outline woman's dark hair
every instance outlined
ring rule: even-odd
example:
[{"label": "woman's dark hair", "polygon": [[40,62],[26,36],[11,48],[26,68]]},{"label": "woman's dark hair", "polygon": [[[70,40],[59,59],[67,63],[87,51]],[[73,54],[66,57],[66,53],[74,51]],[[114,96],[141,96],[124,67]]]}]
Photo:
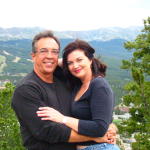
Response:
[{"label": "woman's dark hair", "polygon": [[77,86],[81,84],[81,81],[77,78],[72,75],[69,70],[68,67],[67,59],[69,54],[74,51],[74,50],[79,49],[83,51],[85,55],[86,56],[91,60],[92,60],[91,68],[92,70],[93,77],[102,76],[104,77],[105,75],[107,66],[104,64],[99,60],[94,57],[95,50],[86,42],[82,40],[81,40],[78,39],[74,41],[70,43],[64,48],[63,53],[63,67],[64,73],[66,76],[69,82],[71,87]]}]

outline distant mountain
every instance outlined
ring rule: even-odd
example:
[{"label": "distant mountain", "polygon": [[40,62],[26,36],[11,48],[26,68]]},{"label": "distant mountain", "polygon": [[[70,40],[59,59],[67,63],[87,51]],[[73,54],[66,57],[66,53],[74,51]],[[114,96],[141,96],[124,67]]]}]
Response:
[{"label": "distant mountain", "polygon": [[58,37],[62,38],[66,37],[64,38],[70,38],[72,39],[77,38],[89,41],[98,40],[103,41],[107,41],[113,39],[117,39],[132,40],[141,32],[142,28],[143,27],[130,27],[126,28],[114,27],[111,27],[107,28],[101,28],[96,30],[82,31],[70,31],[56,32],[56,35],[58,35]]},{"label": "distant mountain", "polygon": [[[133,27],[123,28],[118,27],[100,28],[100,29],[84,31],[54,31],[55,35],[62,39],[75,39],[77,38],[85,40],[90,41],[96,40],[105,41],[113,39],[117,39],[132,40],[141,32],[142,28],[143,27],[137,26]],[[0,28],[0,40],[4,40],[21,39],[32,39],[35,34],[46,29],[43,28],[35,27],[33,28]]]},{"label": "distant mountain", "polygon": [[43,30],[45,29],[37,27],[31,28],[22,28],[14,27],[12,28],[0,28],[0,38],[1,42],[3,39],[3,41],[17,39],[31,39],[34,35]]}]

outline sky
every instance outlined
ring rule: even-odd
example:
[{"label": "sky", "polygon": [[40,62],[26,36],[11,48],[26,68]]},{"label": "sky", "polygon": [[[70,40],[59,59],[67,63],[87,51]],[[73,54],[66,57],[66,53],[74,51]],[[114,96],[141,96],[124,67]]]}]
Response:
[{"label": "sky", "polygon": [[71,30],[76,31],[96,29],[108,27],[124,27],[122,28],[133,26],[143,26],[143,20],[150,16],[150,0],[0,0],[0,27],[4,28],[19,27],[40,27],[52,30],[58,31]]}]

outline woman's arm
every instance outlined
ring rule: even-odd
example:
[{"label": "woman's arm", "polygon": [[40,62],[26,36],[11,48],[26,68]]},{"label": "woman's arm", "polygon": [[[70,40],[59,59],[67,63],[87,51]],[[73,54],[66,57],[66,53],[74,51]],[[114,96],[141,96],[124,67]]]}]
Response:
[{"label": "woman's arm", "polygon": [[[67,116],[65,116],[58,111],[50,107],[40,107],[38,112],[37,110],[37,112],[38,117],[41,117],[41,120],[48,120],[53,121],[55,122],[64,124],[72,129],[77,132],[78,132],[78,129],[79,119]],[[109,129],[108,127],[108,132],[106,132],[110,135],[112,134],[114,136],[116,135],[117,129],[118,128],[114,127],[116,125],[110,124]]]},{"label": "woman's arm", "polygon": [[[76,132],[78,132],[78,125],[79,119],[78,119],[71,117],[65,116],[56,110],[50,107],[40,107],[38,112],[37,110],[37,115],[42,118],[40,119],[43,120],[48,120],[53,121],[55,122],[64,124],[69,127],[73,129],[75,131],[72,131],[70,137],[69,142],[79,142],[78,137]],[[115,144],[116,140],[116,130],[114,128],[110,127],[107,133],[102,137],[89,137],[88,141],[94,141],[98,143],[104,143],[102,142],[113,144]],[[84,141],[83,139],[85,139],[86,142],[88,137],[84,138],[86,136],[79,135],[82,137],[82,142]],[[77,136],[77,140],[76,138]]]},{"label": "woman's arm", "polygon": [[112,118],[112,114],[114,101],[114,97],[111,89],[106,80],[102,78],[98,77],[91,81],[90,88],[90,93],[91,93],[89,102],[90,106],[91,115],[92,119],[90,120],[79,120],[78,131],[79,134],[81,134],[94,137],[101,137],[107,132],[110,122],[111,124]]},{"label": "woman's arm", "polygon": [[37,110],[37,115],[40,117],[42,117],[41,120],[50,120],[55,122],[64,124],[77,132],[78,132],[78,125],[79,119],[78,119],[71,117],[65,116],[58,111],[50,107],[41,107],[40,107],[38,112]]}]

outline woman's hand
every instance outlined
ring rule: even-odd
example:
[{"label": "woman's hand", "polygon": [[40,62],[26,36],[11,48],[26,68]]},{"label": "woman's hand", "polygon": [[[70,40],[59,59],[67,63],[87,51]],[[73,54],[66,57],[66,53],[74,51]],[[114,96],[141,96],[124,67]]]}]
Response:
[{"label": "woman's hand", "polygon": [[36,112],[38,117],[41,117],[41,120],[49,120],[59,123],[63,123],[63,120],[65,116],[58,111],[50,107],[41,107],[40,106],[39,111]]}]

